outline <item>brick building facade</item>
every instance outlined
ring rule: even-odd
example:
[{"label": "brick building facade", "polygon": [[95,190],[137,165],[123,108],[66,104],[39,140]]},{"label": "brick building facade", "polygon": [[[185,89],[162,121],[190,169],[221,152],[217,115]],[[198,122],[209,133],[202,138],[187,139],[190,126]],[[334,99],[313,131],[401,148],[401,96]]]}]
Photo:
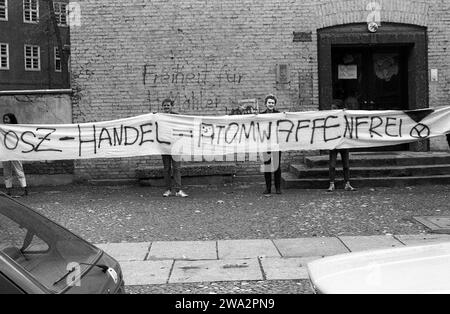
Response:
[{"label": "brick building facade", "polygon": [[[264,96],[271,92],[278,96],[280,111],[301,111],[326,109],[333,93],[331,83],[331,62],[334,36],[340,36],[346,40],[334,44],[364,49],[401,47],[409,63],[405,65],[404,91],[405,109],[447,106],[450,92],[450,56],[447,50],[450,38],[450,2],[446,0],[374,0],[313,0],[309,1],[279,0],[210,0],[80,0],[80,25],[71,27],[71,61],[73,96],[73,123],[116,119],[157,111],[162,100],[170,95],[175,101],[176,110],[182,114],[205,115],[227,114],[243,99],[256,98],[263,107]],[[84,160],[75,162],[75,172],[78,177],[86,179],[119,178],[134,178],[136,168],[161,163],[158,157],[113,160]],[[240,173],[253,172],[257,169],[256,163],[239,162]],[[284,165],[303,156],[303,152],[284,153]],[[371,33],[367,28],[368,20],[381,24],[377,33]],[[432,140],[431,149],[438,150],[444,147],[440,140]],[[378,53],[370,51],[372,57]]]},{"label": "brick building facade", "polygon": [[53,10],[56,21],[52,20],[48,0],[0,0],[0,34],[1,58],[0,73],[0,91],[29,90],[56,89],[69,89],[69,79],[67,63],[59,52],[58,41],[59,36],[61,48],[68,56],[70,48],[70,37],[67,12],[68,0],[53,1]]}]

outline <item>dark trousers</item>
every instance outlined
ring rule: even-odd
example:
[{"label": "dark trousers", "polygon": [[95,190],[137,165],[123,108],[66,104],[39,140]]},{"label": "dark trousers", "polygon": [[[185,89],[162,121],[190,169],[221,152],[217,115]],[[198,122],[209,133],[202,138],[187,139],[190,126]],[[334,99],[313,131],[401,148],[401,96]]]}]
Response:
[{"label": "dark trousers", "polygon": [[329,176],[330,182],[335,182],[336,172],[337,156],[339,152],[340,153],[342,161],[344,174],[344,179],[346,182],[350,180],[349,161],[349,150],[347,149],[343,149],[339,150],[330,150],[329,167]]},{"label": "dark trousers", "polygon": [[[179,190],[182,188],[181,183],[180,162],[179,161],[175,161],[171,155],[162,155],[162,157],[164,168],[164,177],[167,189],[170,190],[173,188]],[[172,186],[172,171],[173,173],[174,184]]]},{"label": "dark trousers", "polygon": [[[274,174],[274,179],[275,187],[276,191],[281,190],[281,152],[270,152],[269,154],[271,155],[279,153],[279,160],[277,169],[274,172],[264,172],[265,181],[266,185],[266,189],[267,191],[271,191],[272,181],[272,173]],[[271,159],[265,161],[264,164],[269,166],[272,162],[272,158],[269,158]]]},{"label": "dark trousers", "polygon": [[447,134],[446,136],[449,147],[450,147],[450,134]]}]

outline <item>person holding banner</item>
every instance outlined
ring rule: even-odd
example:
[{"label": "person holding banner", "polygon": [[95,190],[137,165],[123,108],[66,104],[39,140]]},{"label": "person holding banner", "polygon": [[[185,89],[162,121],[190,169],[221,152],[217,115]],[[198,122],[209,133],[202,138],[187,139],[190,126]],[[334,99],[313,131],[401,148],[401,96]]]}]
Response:
[{"label": "person holding banner", "polygon": [[[272,179],[272,173],[274,174],[274,178],[275,184],[276,194],[281,194],[281,151],[264,152],[263,154],[264,163],[262,169],[265,178],[266,188],[263,194],[267,195],[271,195]],[[275,109],[277,103],[277,99],[273,94],[266,96],[265,100],[266,110],[261,114],[266,114],[279,113],[279,111]]]},{"label": "person holding banner", "polygon": [[[164,177],[166,185],[167,190],[163,194],[164,197],[168,197],[172,195],[172,189],[177,189],[175,195],[183,198],[189,196],[182,189],[181,180],[180,165],[180,161],[175,160],[172,155],[162,155],[162,159],[164,167]],[[162,101],[162,106],[163,112],[169,114],[178,114],[173,111],[174,101],[168,98]],[[172,171],[173,173],[173,177],[175,184],[172,184]]]},{"label": "person holding banner", "polygon": [[[341,156],[342,161],[345,185],[344,189],[347,191],[353,191],[357,190],[351,186],[350,181],[350,173],[349,158],[350,154],[348,149],[340,149],[338,150],[330,150],[329,155],[329,179],[330,183],[329,187],[327,191],[331,192],[335,191],[335,184],[336,170],[337,158],[338,152]],[[334,110],[348,108],[353,109],[357,109],[358,105],[357,97],[347,97],[344,102],[334,99],[331,110]]]},{"label": "person holding banner", "polygon": [[[11,196],[12,192],[13,183],[14,175],[16,176],[23,191],[22,197],[28,195],[28,190],[25,176],[23,168],[21,161],[15,160],[10,161],[3,161],[3,173],[6,190],[7,194]],[[18,124],[17,119],[13,113],[8,113],[3,116],[3,124]]]}]

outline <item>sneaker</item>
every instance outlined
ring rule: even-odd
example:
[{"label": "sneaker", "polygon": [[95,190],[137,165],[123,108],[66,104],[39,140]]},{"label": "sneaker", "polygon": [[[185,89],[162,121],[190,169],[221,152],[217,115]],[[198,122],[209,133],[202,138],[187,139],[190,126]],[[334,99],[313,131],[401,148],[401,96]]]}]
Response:
[{"label": "sneaker", "polygon": [[276,192],[276,194],[282,194],[281,189],[277,189]]},{"label": "sneaker", "polygon": [[345,190],[348,191],[356,191],[356,189],[351,186],[350,182],[347,182],[345,186]]},{"label": "sneaker", "polygon": [[188,193],[187,195],[184,191],[180,190],[176,193],[177,198],[178,197],[184,197],[182,198],[187,197],[188,197]]},{"label": "sneaker", "polygon": [[163,197],[168,197],[172,195],[172,194],[171,190],[167,190],[163,195]]},{"label": "sneaker", "polygon": [[270,195],[271,193],[271,191],[267,189],[262,193],[265,195]]},{"label": "sneaker", "polygon": [[335,191],[336,187],[335,189],[335,184],[334,183],[330,183],[330,185],[327,191],[330,192],[331,192]]}]

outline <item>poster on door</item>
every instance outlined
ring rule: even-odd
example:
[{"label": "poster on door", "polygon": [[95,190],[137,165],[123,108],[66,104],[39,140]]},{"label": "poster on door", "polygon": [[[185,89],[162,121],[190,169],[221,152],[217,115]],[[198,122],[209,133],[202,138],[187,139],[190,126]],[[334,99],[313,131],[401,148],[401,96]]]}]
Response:
[{"label": "poster on door", "polygon": [[349,64],[351,65],[344,65],[340,64],[339,66],[338,64],[338,79],[343,80],[353,80],[358,78],[358,69],[357,65]]},{"label": "poster on door", "polygon": [[374,61],[374,71],[377,78],[386,82],[390,82],[393,77],[399,74],[399,66],[398,61],[399,55],[397,54],[376,53],[373,57]]}]

